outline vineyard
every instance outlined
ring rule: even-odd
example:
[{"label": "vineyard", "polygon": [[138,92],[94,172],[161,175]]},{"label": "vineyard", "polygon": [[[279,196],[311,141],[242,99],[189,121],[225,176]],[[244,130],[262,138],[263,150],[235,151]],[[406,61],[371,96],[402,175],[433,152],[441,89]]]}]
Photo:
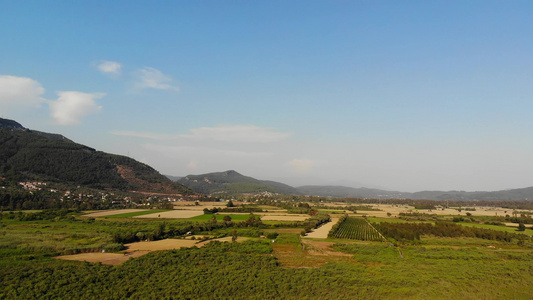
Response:
[{"label": "vineyard", "polygon": [[369,241],[381,241],[383,240],[381,236],[365,219],[361,218],[357,218],[344,216],[344,217],[340,219],[338,223],[334,225],[328,236],[333,238],[346,239],[351,239]]}]

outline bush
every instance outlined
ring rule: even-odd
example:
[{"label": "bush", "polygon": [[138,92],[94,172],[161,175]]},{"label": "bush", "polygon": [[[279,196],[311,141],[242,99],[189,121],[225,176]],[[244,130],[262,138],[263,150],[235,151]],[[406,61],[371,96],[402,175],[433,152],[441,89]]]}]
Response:
[{"label": "bush", "polygon": [[267,233],[266,236],[269,239],[275,239],[277,238],[279,234],[276,232],[269,232],[271,233]]}]

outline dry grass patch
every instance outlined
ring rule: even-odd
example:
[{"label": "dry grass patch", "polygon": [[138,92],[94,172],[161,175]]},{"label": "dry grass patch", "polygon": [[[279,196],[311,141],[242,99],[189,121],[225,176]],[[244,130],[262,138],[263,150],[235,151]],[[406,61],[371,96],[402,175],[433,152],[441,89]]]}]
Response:
[{"label": "dry grass patch", "polygon": [[[201,247],[212,241],[231,242],[233,237],[224,237],[224,238],[209,240],[203,242],[199,240],[185,239],[167,239],[155,241],[130,243],[124,245],[128,249],[119,253],[103,253],[99,252],[93,253],[86,253],[71,255],[58,256],[57,259],[83,261],[91,262],[95,263],[99,262],[103,264],[112,265],[117,265],[122,263],[131,258],[139,257],[153,251],[171,250],[175,249],[195,247]],[[236,242],[243,242],[249,239],[245,237],[238,237]]]},{"label": "dry grass patch", "polygon": [[166,219],[182,219],[194,217],[204,214],[202,210],[174,210],[170,211],[162,212],[157,213],[137,216],[136,216],[132,218],[140,218],[159,219],[157,218]]},{"label": "dry grass patch", "polygon": [[325,224],[314,230],[306,235],[307,238],[316,238],[325,239],[327,238],[330,231],[334,225],[338,222],[340,218],[334,217],[336,218],[331,218],[331,221]]},{"label": "dry grass patch", "polygon": [[267,221],[305,221],[305,220],[310,218],[310,216],[309,215],[301,214],[275,214],[263,213],[259,213],[259,216],[260,214],[262,220]]},{"label": "dry grass patch", "polygon": [[195,201],[181,201],[179,202],[174,202],[174,207],[175,209],[184,210],[202,210],[205,208],[211,209],[217,207],[224,207],[228,204],[225,202],[198,202],[197,206]]},{"label": "dry grass patch", "polygon": [[351,255],[324,249],[324,247],[328,249],[329,245],[327,246],[321,245],[321,247],[317,247],[313,246],[306,241],[303,246],[297,245],[284,244],[280,245],[273,244],[272,247],[274,251],[274,255],[282,267],[287,268],[318,268],[329,262],[338,261],[344,261],[351,262]]},{"label": "dry grass patch", "polygon": [[305,239],[307,240],[302,240],[305,250],[310,255],[319,256],[340,257],[351,257],[352,255],[345,253],[334,251],[332,247],[335,243],[331,242],[311,240]]},{"label": "dry grass patch", "polygon": [[122,263],[128,260],[132,256],[127,256],[122,253],[84,253],[80,254],[70,255],[59,256],[54,258],[65,260],[83,261],[95,263],[99,262],[103,264],[112,265],[117,265]]}]

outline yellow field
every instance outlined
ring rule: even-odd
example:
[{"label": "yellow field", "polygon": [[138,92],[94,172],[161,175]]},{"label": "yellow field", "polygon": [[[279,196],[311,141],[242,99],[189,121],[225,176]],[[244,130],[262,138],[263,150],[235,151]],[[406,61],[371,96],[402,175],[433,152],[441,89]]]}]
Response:
[{"label": "yellow field", "polygon": [[339,220],[340,218],[335,217],[331,217],[331,222],[326,223],[306,235],[307,238],[319,238],[324,239],[328,237],[329,232],[332,228]]},{"label": "yellow field", "polygon": [[202,210],[183,210],[179,209],[181,210],[175,210],[144,215],[136,216],[132,218],[159,218],[164,219],[162,218],[171,219],[176,219],[189,218],[205,214]]},{"label": "yellow field", "polygon": [[[450,208],[429,210],[417,210],[411,206],[405,205],[377,204],[361,204],[382,210],[380,211],[357,211],[357,215],[364,215],[376,217],[388,217],[386,213],[390,213],[392,218],[398,217],[400,213],[413,213],[415,212],[440,215],[465,216],[468,212],[473,216],[499,216],[512,215],[513,210],[512,209],[497,207],[473,206],[467,208],[475,208],[475,211],[467,211],[464,206],[461,212],[454,208]],[[349,206],[349,204],[343,203],[334,203],[330,204],[326,204],[328,207],[335,208],[342,206]]]},{"label": "yellow field", "polygon": [[310,216],[305,214],[290,214],[270,213],[257,213],[261,216],[261,220],[266,221],[303,221],[309,218],[310,218]]},{"label": "yellow field", "polygon": [[[128,259],[141,256],[153,251],[168,250],[195,247],[201,247],[212,241],[230,242],[233,237],[226,237],[218,239],[210,240],[199,243],[199,240],[185,239],[166,239],[157,241],[141,242],[132,243],[123,245],[128,249],[119,253],[103,253],[99,252],[95,253],[84,253],[72,255],[67,255],[55,257],[57,259],[93,262],[99,262],[110,265],[118,265],[128,260]],[[245,237],[238,237],[237,242],[242,242],[249,239]]]}]

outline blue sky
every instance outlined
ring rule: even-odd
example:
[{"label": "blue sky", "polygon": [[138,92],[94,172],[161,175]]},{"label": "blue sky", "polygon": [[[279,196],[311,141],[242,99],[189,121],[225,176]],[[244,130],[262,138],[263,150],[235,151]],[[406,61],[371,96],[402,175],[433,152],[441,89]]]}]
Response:
[{"label": "blue sky", "polygon": [[60,133],[73,140],[107,152],[127,155],[151,165],[163,174],[178,175],[197,174],[233,169],[256,178],[278,180],[294,185],[325,184],[378,187],[404,191],[431,190],[495,190],[533,186],[533,117],[533,4],[529,1],[0,1],[0,116],[16,120],[31,129]]}]

